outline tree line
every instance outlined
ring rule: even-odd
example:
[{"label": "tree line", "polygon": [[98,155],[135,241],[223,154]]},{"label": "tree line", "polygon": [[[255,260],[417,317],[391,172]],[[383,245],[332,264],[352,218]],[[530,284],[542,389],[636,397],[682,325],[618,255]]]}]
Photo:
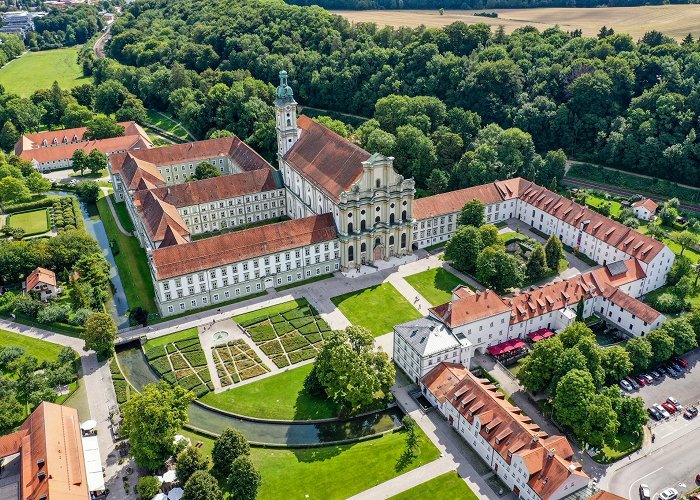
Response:
[{"label": "tree line", "polygon": [[[130,4],[115,25],[108,49],[111,59],[94,62],[93,70],[98,82],[116,79],[149,107],[171,111],[200,138],[227,127],[256,148],[274,155],[271,83],[276,83],[278,71],[285,69],[301,104],[375,118],[381,130],[394,136],[396,152],[406,143],[418,145],[404,158],[397,157],[397,165],[406,165],[420,187],[426,189],[432,162],[445,170],[451,187],[479,182],[482,176],[449,173],[440,162],[480,171],[511,175],[513,167],[499,155],[505,148],[485,148],[506,131],[503,141],[516,146],[522,169],[532,168],[551,151],[563,150],[567,156],[669,179],[700,184],[696,129],[700,112],[698,45],[689,35],[681,44],[658,32],[649,32],[638,41],[607,28],[596,37],[582,37],[579,31],[524,27],[507,36],[502,28],[493,33],[486,24],[468,25],[459,21],[443,28],[380,28],[370,23],[353,24],[318,7],[301,7],[278,2],[175,1],[152,0]],[[410,119],[393,123],[384,111],[398,107],[411,112]],[[374,141],[390,145],[391,137],[375,133]],[[455,146],[448,132],[461,136]],[[420,96],[439,100],[425,105]],[[361,133],[357,139],[369,141],[369,134]]]},{"label": "tree line", "polygon": [[[525,0],[442,0],[438,2],[434,0],[288,0],[290,4],[307,6],[316,5],[329,9],[367,10],[376,9],[461,9],[528,8],[559,7],[606,7],[653,5],[661,5],[666,3],[662,0],[645,1],[641,0]],[[684,4],[693,2],[673,0],[671,4]]]},{"label": "tree line", "polygon": [[35,30],[27,33],[25,43],[28,49],[34,51],[74,46],[86,43],[89,39],[103,28],[103,22],[96,6],[86,4],[68,8],[64,11],[52,8],[46,16],[33,18]]}]

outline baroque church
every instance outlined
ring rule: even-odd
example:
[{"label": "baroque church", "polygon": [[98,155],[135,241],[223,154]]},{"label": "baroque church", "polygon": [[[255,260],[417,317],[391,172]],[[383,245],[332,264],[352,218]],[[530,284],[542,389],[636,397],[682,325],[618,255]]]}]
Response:
[{"label": "baroque church", "polygon": [[275,103],[279,169],[287,189],[287,215],[293,219],[328,213],[333,215],[341,245],[341,262],[344,270],[381,260],[411,254],[413,227],[414,181],[398,174],[393,167],[393,158],[377,154],[371,154],[305,116],[297,117],[297,104],[287,80],[287,72],[281,71]]}]

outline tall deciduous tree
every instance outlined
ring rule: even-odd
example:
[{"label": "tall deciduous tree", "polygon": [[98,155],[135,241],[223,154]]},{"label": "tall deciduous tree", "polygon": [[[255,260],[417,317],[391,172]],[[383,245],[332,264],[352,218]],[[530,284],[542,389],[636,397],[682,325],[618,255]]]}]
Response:
[{"label": "tall deciduous tree", "polygon": [[686,248],[692,248],[698,244],[698,236],[695,234],[687,230],[683,230],[676,238],[676,240],[679,245],[681,245],[681,251],[680,255],[684,255],[683,254]]},{"label": "tall deciduous tree", "polygon": [[238,431],[232,428],[226,428],[216,440],[214,446],[212,453],[213,466],[212,469],[215,474],[223,479],[227,478],[232,473],[232,465],[235,459],[241,456],[247,456],[250,452],[250,446],[247,439]]},{"label": "tall deciduous tree", "polygon": [[549,387],[554,376],[556,364],[563,354],[564,350],[562,342],[556,337],[537,342],[531,352],[522,360],[520,369],[517,376],[519,380],[528,391],[535,392],[539,392]]},{"label": "tall deciduous tree", "polygon": [[90,153],[87,155],[86,162],[86,166],[88,170],[92,173],[97,173],[107,168],[106,155],[97,149],[92,149]]},{"label": "tall deciduous tree", "polygon": [[31,197],[31,193],[23,180],[13,177],[6,177],[1,179],[0,180],[0,209],[4,210],[7,205],[20,202],[27,200]]},{"label": "tall deciduous tree", "polygon": [[591,329],[581,322],[574,322],[561,331],[558,335],[558,337],[561,341],[565,349],[573,347],[581,340],[585,338],[591,339],[595,342],[595,335]]},{"label": "tall deciduous tree", "polygon": [[236,458],[233,462],[231,468],[231,473],[228,478],[227,483],[229,489],[233,494],[234,498],[242,500],[255,500],[258,490],[262,483],[262,477],[259,471],[258,472],[249,456],[244,455]]},{"label": "tall deciduous tree", "polygon": [[462,208],[458,217],[457,224],[464,226],[468,226],[479,227],[485,224],[485,206],[479,199],[473,199],[465,204]]},{"label": "tall deciduous tree", "polygon": [[673,339],[674,343],[674,353],[680,355],[697,347],[698,343],[692,326],[686,317],[679,317],[681,318],[667,319],[657,331],[663,332]]},{"label": "tall deciduous tree", "polygon": [[629,352],[623,346],[613,346],[601,350],[601,364],[605,374],[605,381],[609,384],[615,384],[632,372],[633,366]]},{"label": "tall deciduous tree", "polygon": [[209,162],[200,162],[196,167],[193,177],[197,180],[201,180],[220,176],[221,174],[219,169]]},{"label": "tall deciduous tree", "polygon": [[208,457],[203,456],[200,450],[193,446],[188,446],[179,452],[176,458],[176,471],[178,480],[181,484],[185,484],[188,480],[195,472],[200,470],[207,471],[209,467],[209,461]]},{"label": "tall deciduous tree", "polygon": [[452,262],[455,268],[463,271],[472,272],[476,267],[478,257],[483,248],[483,244],[480,231],[475,226],[467,225],[458,228],[452,235],[446,245],[444,257],[447,260]]},{"label": "tall deciduous tree", "polygon": [[125,132],[125,128],[117,123],[116,120],[106,115],[98,114],[87,124],[87,129],[84,134],[84,138],[91,140],[96,140],[117,137],[124,136]]},{"label": "tall deciduous tree", "polygon": [[476,276],[479,281],[486,286],[495,290],[501,294],[512,288],[521,287],[524,280],[525,274],[524,266],[521,261],[516,257],[505,252],[503,248],[495,247],[491,246],[484,249],[479,255],[476,262]]},{"label": "tall deciduous tree", "polygon": [[205,471],[200,471],[195,472],[184,485],[184,492],[181,500],[219,500],[223,497],[217,481],[212,475]]},{"label": "tall deciduous tree", "polygon": [[441,193],[447,190],[448,185],[449,181],[449,176],[443,171],[439,169],[433,169],[431,173],[426,182],[427,189],[433,195]]},{"label": "tall deciduous tree", "polygon": [[3,125],[1,130],[0,128],[0,148],[7,150],[11,150],[19,139],[20,135],[16,128],[12,122],[8,120]]},{"label": "tall deciduous tree", "polygon": [[84,150],[79,148],[75,150],[71,157],[72,168],[74,172],[79,172],[81,176],[83,175],[85,170],[88,169],[88,163],[87,156]]},{"label": "tall deciduous tree", "polygon": [[564,252],[562,243],[560,239],[555,235],[551,235],[546,243],[544,248],[546,257],[547,267],[553,270],[559,270],[559,263],[562,258],[564,258]]},{"label": "tall deciduous tree", "polygon": [[565,374],[557,383],[556,394],[554,399],[555,417],[564,425],[573,429],[583,428],[586,423],[588,415],[588,407],[593,397],[596,393],[596,389],[590,374],[586,370],[574,369]]},{"label": "tall deciduous tree", "polygon": [[131,454],[138,465],[153,470],[160,468],[166,459],[172,455],[175,450],[174,438],[176,434],[188,420],[187,409],[189,404],[194,398],[194,394],[178,386],[171,386],[162,380],[158,385],[150,384],[144,386],[141,393],[133,395],[122,407],[122,433],[129,441]]},{"label": "tall deciduous tree", "polygon": [[630,356],[630,360],[632,363],[634,371],[639,373],[647,369],[651,365],[653,352],[651,345],[647,338],[641,337],[636,337],[631,339],[626,343],[625,348]]},{"label": "tall deciduous tree", "polygon": [[85,350],[93,350],[100,354],[106,355],[112,352],[117,331],[117,327],[111,315],[101,312],[95,312],[86,320],[84,332],[80,335],[85,341]]},{"label": "tall deciduous tree", "polygon": [[664,331],[659,329],[660,330],[655,330],[649,333],[646,337],[651,347],[652,353],[652,364],[659,364],[669,359],[674,354],[674,338]]}]

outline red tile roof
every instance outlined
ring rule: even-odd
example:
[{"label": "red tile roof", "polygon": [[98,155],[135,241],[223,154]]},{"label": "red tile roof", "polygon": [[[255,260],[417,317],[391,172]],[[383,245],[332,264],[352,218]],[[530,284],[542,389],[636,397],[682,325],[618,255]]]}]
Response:
[{"label": "red tile roof", "polygon": [[647,198],[640,200],[632,204],[632,207],[643,207],[645,208],[652,213],[653,213],[657,210],[658,206],[658,204],[652,200],[648,198]]},{"label": "red tile roof", "polygon": [[[190,182],[152,189],[149,191],[162,200],[178,208],[216,201],[254,193],[258,193],[283,188],[282,184],[276,172],[272,168],[267,168]],[[134,196],[134,203],[138,207],[146,195],[146,191],[137,191]]]},{"label": "red tile roof", "polygon": [[[145,195],[141,200],[137,208],[146,230],[153,241],[160,241],[164,240],[168,229],[181,237],[180,242],[190,236],[190,232],[186,224],[175,207],[159,198],[151,191],[147,191]],[[179,240],[174,234],[170,234],[168,241]]]},{"label": "red tile roof", "polygon": [[94,148],[105,154],[109,154],[119,151],[129,151],[153,147],[141,137],[137,135],[127,136],[75,143],[52,147],[23,150],[18,156],[23,159],[29,161],[34,161],[40,163],[70,159],[76,150],[81,149],[88,155]]},{"label": "red tile roof", "polygon": [[368,160],[371,154],[306,116],[301,115],[296,123],[301,130],[300,137],[284,157],[285,161],[304,176],[306,180],[314,184],[333,199],[338,200],[341,193],[350,190],[351,186],[360,178],[363,172],[362,162]]},{"label": "red tile roof", "polygon": [[179,245],[156,249],[152,253],[152,259],[157,279],[161,280],[196,272],[269,254],[336,239],[335,223],[331,214],[319,215],[251,228]]},{"label": "red tile roof", "polygon": [[[65,129],[27,134],[23,135],[16,144],[14,149],[15,155],[19,156],[24,150],[49,147],[57,147],[61,144],[68,144],[74,140],[79,141],[83,141],[85,132],[88,127],[80,127],[78,128]],[[150,144],[150,140],[143,128],[133,121],[119,122],[118,125],[124,126],[124,136],[141,136],[144,140]],[[48,145],[43,145],[45,140]]]},{"label": "red tile roof", "polygon": [[660,313],[648,305],[629,295],[617,288],[609,288],[603,295],[614,304],[622,308],[626,311],[638,317],[650,325],[662,315]]},{"label": "red tile roof", "polygon": [[125,154],[122,161],[115,165],[110,157],[110,165],[112,165],[112,174],[119,174],[128,190],[149,189],[164,185],[165,181],[155,164],[136,157],[130,152]]},{"label": "red tile roof", "polygon": [[494,182],[486,185],[472,187],[421,198],[414,200],[413,207],[414,218],[420,219],[459,212],[466,203],[472,200],[476,199],[485,204],[492,204],[502,201],[501,193]]},{"label": "red tile roof", "polygon": [[28,291],[34,288],[37,284],[41,283],[45,283],[52,286],[57,286],[56,274],[52,271],[41,267],[38,267],[28,275],[26,279],[26,290]]},{"label": "red tile roof", "polygon": [[[131,156],[157,166],[161,166],[190,161],[196,161],[228,156],[242,171],[271,168],[271,165],[267,162],[251,148],[237,137],[220,138],[174,145],[130,152]],[[110,164],[113,170],[119,171],[127,158],[127,154],[115,154],[110,157]]]},{"label": "red tile roof", "polygon": [[425,386],[429,388],[431,392],[440,403],[444,402],[448,392],[452,389],[455,382],[463,379],[469,370],[461,364],[455,363],[441,362],[445,369],[434,369],[429,372],[421,379],[421,383]]},{"label": "red tile roof", "polygon": [[451,328],[510,311],[510,306],[493,291],[489,290],[482,292],[471,293],[467,287],[462,287],[454,292],[459,295],[462,294],[459,298],[450,302],[435,307],[430,309],[431,314]]},{"label": "red tile roof", "polygon": [[500,392],[488,381],[477,377],[469,371],[465,371],[461,380],[456,377],[448,378],[452,371],[451,365],[442,362],[422,378],[421,383],[434,394],[439,394],[471,423],[478,418],[481,425],[480,434],[503,459],[509,463],[513,460],[510,455],[522,457],[530,477],[528,482],[530,486],[541,498],[546,499],[551,495],[573,475],[586,478],[579,465],[569,460],[574,456],[571,446],[564,436],[548,436],[517,407],[510,404]]},{"label": "red tile roof", "polygon": [[588,498],[587,500],[627,500],[627,498],[612,493],[604,490],[600,490]]},{"label": "red tile roof", "polygon": [[[0,438],[0,458],[20,452],[21,468],[21,499],[37,499],[44,495],[53,500],[87,500],[89,496],[86,471],[77,410],[71,408],[43,401],[24,422],[17,432]],[[45,472],[45,478],[39,478],[39,472]],[[39,465],[39,460],[43,460],[43,465]]]}]

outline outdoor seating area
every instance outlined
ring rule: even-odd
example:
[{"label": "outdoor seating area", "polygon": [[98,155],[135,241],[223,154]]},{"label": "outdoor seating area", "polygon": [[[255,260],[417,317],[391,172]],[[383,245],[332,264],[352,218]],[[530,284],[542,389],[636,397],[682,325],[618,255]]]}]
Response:
[{"label": "outdoor seating area", "polygon": [[523,340],[515,338],[487,348],[487,352],[501,363],[507,365],[515,362],[522,357],[527,354],[528,350],[527,345]]},{"label": "outdoor seating area", "polygon": [[527,336],[532,343],[536,343],[540,341],[551,337],[555,335],[555,332],[547,328],[542,328],[528,334]]}]

